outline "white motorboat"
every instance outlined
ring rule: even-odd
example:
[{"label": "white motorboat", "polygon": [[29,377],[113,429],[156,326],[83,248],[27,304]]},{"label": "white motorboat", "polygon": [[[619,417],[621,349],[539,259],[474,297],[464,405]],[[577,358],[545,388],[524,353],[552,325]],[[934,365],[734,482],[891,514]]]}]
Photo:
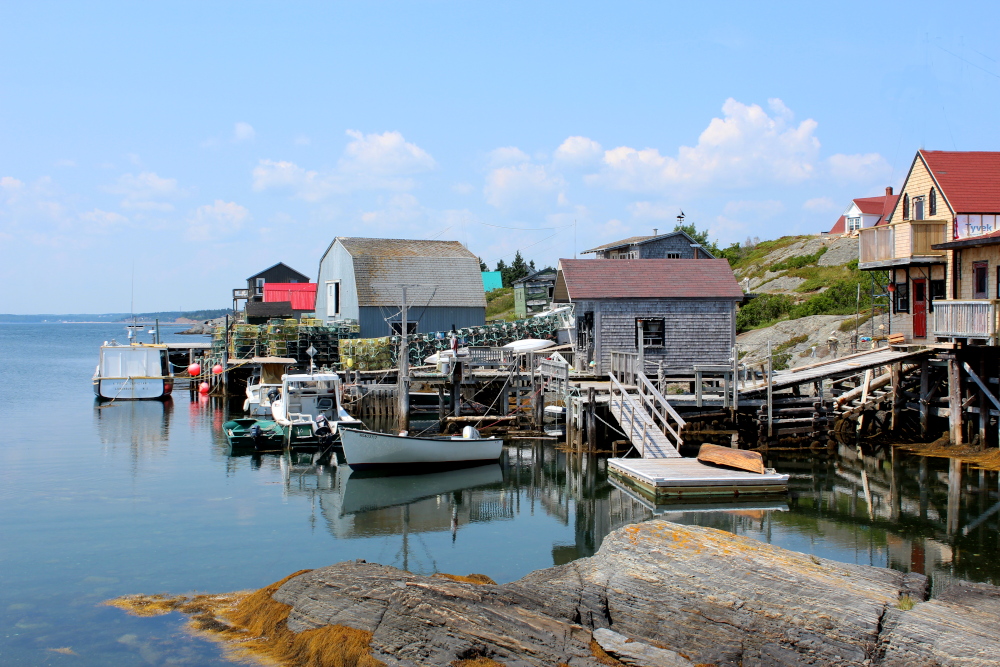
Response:
[{"label": "white motorboat", "polygon": [[250,361],[259,364],[260,371],[255,373],[248,381],[246,392],[247,398],[244,403],[243,410],[248,415],[256,417],[268,417],[272,415],[271,401],[279,395],[282,385],[282,376],[289,365],[295,363],[295,359],[275,358],[269,357],[267,358],[254,358]]},{"label": "white motorboat", "polygon": [[516,353],[524,353],[542,350],[557,345],[554,341],[543,339],[522,339],[503,346],[503,349],[511,350]]},{"label": "white motorboat", "polygon": [[476,429],[468,425],[461,436],[433,436],[425,437],[388,434],[353,428],[340,427],[342,446],[347,465],[356,470],[414,466],[453,466],[496,461],[502,453],[503,441],[497,438],[482,438]]},{"label": "white motorboat", "polygon": [[363,426],[362,422],[349,414],[342,406],[342,393],[340,377],[335,373],[313,373],[309,374],[283,374],[280,394],[270,402],[273,421],[285,429],[287,445],[319,443],[328,436],[330,440],[335,439],[342,425]]},{"label": "white motorboat", "polygon": [[174,377],[170,369],[167,345],[134,343],[125,345],[112,341],[101,346],[99,361],[93,379],[93,387],[98,398],[126,400],[147,399],[159,399],[170,396],[173,388]]}]

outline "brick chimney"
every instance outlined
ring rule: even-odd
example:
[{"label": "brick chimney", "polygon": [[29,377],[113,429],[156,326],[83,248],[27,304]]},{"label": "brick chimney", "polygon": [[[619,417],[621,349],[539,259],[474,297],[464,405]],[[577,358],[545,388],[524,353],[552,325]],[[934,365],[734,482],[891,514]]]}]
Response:
[{"label": "brick chimney", "polygon": [[892,186],[887,186],[885,190],[886,196],[892,196],[893,194],[893,190]]}]

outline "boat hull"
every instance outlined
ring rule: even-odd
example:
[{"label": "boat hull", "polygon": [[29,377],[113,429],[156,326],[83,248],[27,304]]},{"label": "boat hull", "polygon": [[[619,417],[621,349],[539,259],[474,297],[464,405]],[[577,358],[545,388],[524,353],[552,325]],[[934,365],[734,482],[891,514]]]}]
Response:
[{"label": "boat hull", "polygon": [[173,378],[167,377],[165,378],[95,378],[93,382],[94,390],[97,397],[103,399],[131,400],[158,399],[169,396],[173,388]]},{"label": "boat hull", "polygon": [[341,427],[341,441],[345,457],[352,470],[365,470],[411,466],[422,467],[468,465],[498,460],[502,452],[503,441],[499,439],[477,439],[425,438],[398,436]]},{"label": "boat hull", "polygon": [[[232,449],[279,450],[283,448],[285,437],[285,431],[281,425],[269,420],[245,419],[237,419],[223,423],[223,430]],[[251,430],[254,425],[260,426],[260,433],[256,438],[251,434]]]}]

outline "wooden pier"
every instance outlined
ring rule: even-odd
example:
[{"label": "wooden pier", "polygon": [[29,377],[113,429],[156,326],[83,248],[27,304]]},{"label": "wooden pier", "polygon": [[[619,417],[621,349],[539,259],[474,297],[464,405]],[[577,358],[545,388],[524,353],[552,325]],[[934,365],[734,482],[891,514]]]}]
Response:
[{"label": "wooden pier", "polygon": [[715,496],[740,497],[745,495],[782,494],[786,492],[789,476],[769,469],[763,474],[706,465],[693,458],[613,458],[608,460],[608,468],[610,473],[626,480],[655,502],[666,497]]}]

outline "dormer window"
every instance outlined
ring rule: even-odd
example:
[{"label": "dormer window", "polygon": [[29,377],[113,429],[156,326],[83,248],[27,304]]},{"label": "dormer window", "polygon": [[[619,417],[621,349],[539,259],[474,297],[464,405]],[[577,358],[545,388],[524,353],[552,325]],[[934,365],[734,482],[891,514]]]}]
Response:
[{"label": "dormer window", "polygon": [[852,232],[861,229],[862,225],[862,220],[860,216],[855,217],[851,217],[847,219],[848,225],[848,231]]}]

